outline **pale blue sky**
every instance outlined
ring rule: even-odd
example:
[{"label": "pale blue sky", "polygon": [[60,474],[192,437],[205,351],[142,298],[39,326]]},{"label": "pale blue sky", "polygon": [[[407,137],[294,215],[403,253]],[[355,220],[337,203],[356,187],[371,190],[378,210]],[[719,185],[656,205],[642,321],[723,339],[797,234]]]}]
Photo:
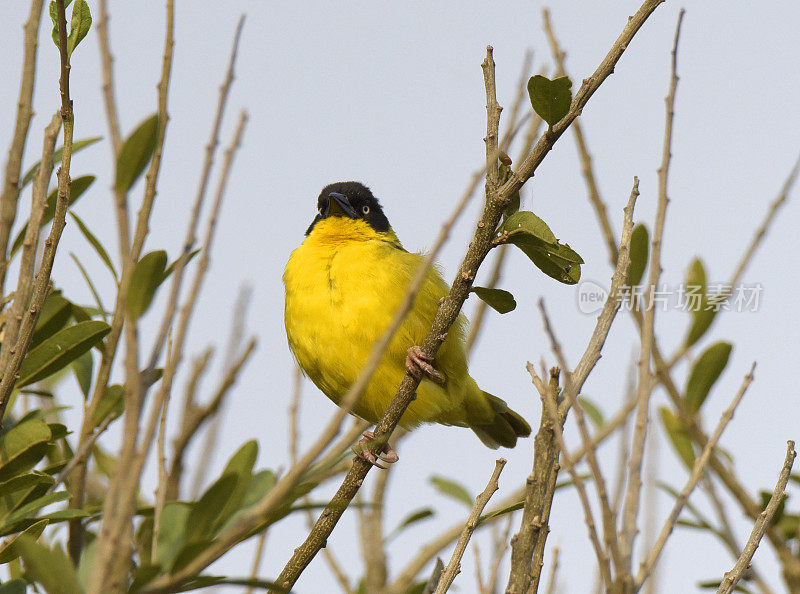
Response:
[{"label": "pale blue sky", "polygon": [[[240,107],[249,110],[250,121],[233,170],[208,279],[190,340],[192,354],[214,342],[223,348],[236,291],[246,281],[255,287],[248,327],[259,336],[259,349],[234,391],[222,431],[223,452],[211,462],[215,470],[247,438],[260,440],[259,467],[286,467],[286,420],[293,368],[283,329],[283,265],[313,216],[318,189],[334,180],[357,179],[371,186],[407,249],[426,250],[484,156],[485,98],[480,66],[487,42],[496,48],[498,100],[509,109],[526,47],[535,49],[535,69],[551,58],[541,27],[541,2],[276,3],[257,0],[176,3],[177,28],[168,135],[152,231],[146,247],[178,254],[236,22],[241,12],[248,14],[222,139],[228,142]],[[714,281],[727,279],[797,156],[800,145],[797,3],[772,0],[760,3],[688,2],[681,40],[672,169],[663,258],[664,281],[677,285],[694,255],[701,254]],[[753,489],[772,489],[789,438],[798,438],[798,399],[793,364],[797,357],[796,295],[800,294],[796,266],[798,200],[791,200],[746,274],[745,281],[763,285],[762,305],[757,313],[728,313],[716,323],[702,344],[727,338],[736,344],[729,366],[704,409],[707,427],[715,424],[753,360],[758,360],[756,379],[721,443],[735,457],[737,473]],[[615,70],[584,111],[582,120],[602,192],[617,230],[634,174],[642,178],[636,219],[653,223],[671,42],[680,3],[662,4],[637,36]],[[535,425],[540,404],[524,368],[526,360],[554,362],[535,304],[543,296],[570,362],[578,361],[595,321],[577,310],[577,288],[560,285],[537,271],[522,254],[511,255],[502,285],[515,294],[519,308],[505,317],[490,313],[470,371],[484,389],[502,396]],[[410,509],[430,504],[439,515],[400,537],[391,547],[391,570],[402,568],[411,549],[466,512],[433,491],[427,477],[442,473],[481,491],[498,453],[485,449],[470,431],[426,426],[403,443],[392,486],[386,525],[391,529]],[[568,132],[523,191],[523,200],[584,258],[583,277],[605,285],[609,276],[604,244],[588,203],[572,136]],[[155,88],[160,72],[164,20],[162,3],[108,2],[121,125],[126,132],[155,110]],[[550,11],[575,83],[592,72],[639,3],[559,1]],[[696,581],[720,577],[733,563],[711,538],[679,530],[665,551],[660,578],[663,592],[694,592]],[[561,582],[565,592],[588,592],[594,563],[575,493],[564,493],[554,505],[550,545],[561,545]],[[106,134],[96,36],[94,29],[73,56],[71,91],[75,102],[76,138]],[[621,315],[585,391],[610,415],[619,403],[636,340],[630,318]],[[74,157],[72,174],[98,173],[99,180],[75,209],[115,254],[109,149],[105,142]],[[4,8],[5,32],[1,39],[0,142],[5,155],[16,97],[26,3],[15,2]],[[48,22],[43,24],[33,126],[25,165],[37,161],[42,129],[58,105],[57,58]],[[53,277],[71,298],[91,300],[68,254],[75,250],[98,278],[109,280],[73,225],[68,226]],[[275,576],[306,532],[299,516],[269,534],[263,577]],[[303,445],[332,414],[334,406],[309,383],[302,404]],[[476,201],[458,225],[439,259],[449,281],[463,253],[478,206]],[[499,497],[521,484],[530,469],[532,440],[524,440],[507,456]],[[673,311],[656,315],[664,349],[670,351],[684,335],[688,315]],[[353,514],[349,512],[328,543],[340,557],[358,559]],[[297,585],[297,592],[333,591],[324,562],[318,558]],[[663,445],[658,471],[672,486],[682,486],[687,473]],[[250,554],[230,553],[214,571],[243,575],[250,570]],[[754,560],[771,585],[780,590],[772,552],[765,546]],[[457,581],[461,592],[475,591],[471,552]],[[751,528],[734,506],[729,509],[742,542]],[[155,315],[142,321],[144,339],[153,336]],[[606,447],[603,461],[613,463],[616,447]],[[112,286],[104,282],[105,301],[112,301]],[[666,514],[668,501],[660,498],[659,518]],[[654,408],[666,399],[657,391]],[[146,488],[154,485],[151,467]]]}]

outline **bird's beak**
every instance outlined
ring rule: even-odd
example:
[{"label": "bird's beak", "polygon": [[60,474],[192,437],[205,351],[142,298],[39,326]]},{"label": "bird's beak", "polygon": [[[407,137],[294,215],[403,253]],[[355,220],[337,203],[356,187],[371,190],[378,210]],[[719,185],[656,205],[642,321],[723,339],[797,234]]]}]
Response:
[{"label": "bird's beak", "polygon": [[356,212],[345,195],[335,192],[331,192],[328,196],[328,200],[327,205],[323,213],[323,217],[334,216],[346,216],[352,218],[356,218]]}]

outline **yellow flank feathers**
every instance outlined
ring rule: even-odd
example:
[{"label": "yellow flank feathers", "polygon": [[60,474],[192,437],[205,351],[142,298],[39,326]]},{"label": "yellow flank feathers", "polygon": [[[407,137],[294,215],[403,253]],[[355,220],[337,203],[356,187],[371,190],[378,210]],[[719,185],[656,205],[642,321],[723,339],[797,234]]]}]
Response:
[{"label": "yellow flank feathers", "polygon": [[[386,222],[386,230],[377,230],[364,218],[327,215],[317,217],[305,240],[290,256],[283,278],[286,287],[285,322],[289,345],[301,368],[321,391],[338,404],[357,377],[367,358],[374,342],[387,328],[423,258],[420,254],[406,252]],[[522,418],[508,409],[503,401],[483,392],[468,374],[464,341],[465,317],[460,315],[432,363],[446,381],[441,386],[424,376],[416,397],[401,419],[401,426],[411,428],[425,422],[471,427],[487,445],[513,447],[518,435],[529,435],[530,429]],[[405,360],[409,346],[423,344],[440,301],[448,289],[439,272],[432,268],[409,314],[396,334],[364,394],[353,408],[353,413],[373,423],[377,422],[394,395],[406,371]],[[373,210],[381,208],[375,201]]]}]

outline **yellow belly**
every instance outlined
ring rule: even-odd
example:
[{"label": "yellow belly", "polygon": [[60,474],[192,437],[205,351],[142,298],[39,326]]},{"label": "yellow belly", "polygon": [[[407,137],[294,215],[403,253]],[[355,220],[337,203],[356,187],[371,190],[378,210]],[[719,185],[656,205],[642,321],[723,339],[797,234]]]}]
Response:
[{"label": "yellow belly", "polygon": [[[408,253],[387,241],[377,240],[321,241],[312,234],[292,255],[283,274],[286,291],[285,322],[289,345],[300,366],[321,391],[338,404],[357,377],[367,358],[374,342],[388,326],[422,258],[419,254]],[[364,394],[352,409],[355,414],[373,423],[377,421],[395,394],[405,372],[406,351],[411,346],[422,343],[429,329],[440,299],[448,289],[436,270],[432,270],[411,312],[393,339],[382,362]],[[412,427],[424,421],[458,425],[466,425],[463,403],[465,392],[478,389],[467,373],[466,358],[463,347],[463,319],[451,329],[433,364],[447,380],[443,387],[425,379],[419,386],[417,397],[401,419],[403,427]]]}]

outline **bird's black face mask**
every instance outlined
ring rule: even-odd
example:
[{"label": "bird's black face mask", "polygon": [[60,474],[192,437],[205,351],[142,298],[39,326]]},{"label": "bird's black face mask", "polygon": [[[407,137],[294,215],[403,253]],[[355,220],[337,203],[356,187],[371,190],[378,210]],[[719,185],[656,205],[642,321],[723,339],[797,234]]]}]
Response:
[{"label": "bird's black face mask", "polygon": [[318,213],[307,230],[306,235],[310,234],[317,222],[325,218],[333,216],[340,216],[363,220],[378,232],[385,232],[390,229],[390,225],[378,201],[367,187],[358,182],[339,182],[326,186],[322,191],[318,199]]}]

